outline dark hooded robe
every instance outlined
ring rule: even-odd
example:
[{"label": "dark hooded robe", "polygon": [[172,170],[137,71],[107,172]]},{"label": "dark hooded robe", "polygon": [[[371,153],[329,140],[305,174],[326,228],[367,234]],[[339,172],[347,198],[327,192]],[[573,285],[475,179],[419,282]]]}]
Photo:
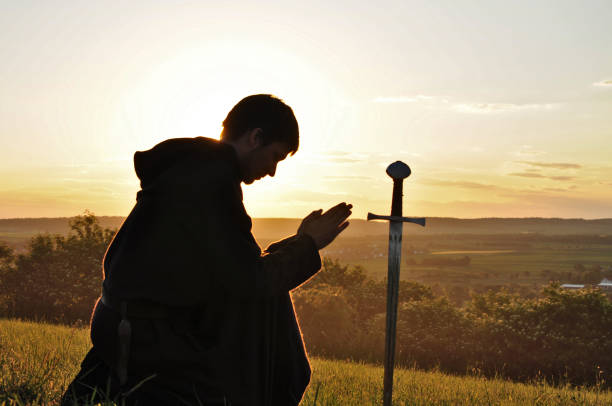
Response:
[{"label": "dark hooded robe", "polygon": [[117,327],[122,318],[117,307],[98,302],[92,315],[91,334],[93,346],[83,362],[80,372],[63,397],[91,393],[91,387],[97,387],[112,398],[122,395],[128,403],[151,404],[215,404],[229,401],[233,405],[298,405],[310,378],[310,369],[289,292],[314,275],[322,267],[317,248],[310,235],[295,235],[273,244],[262,253],[251,232],[251,220],[243,207],[239,161],[233,147],[215,140],[199,137],[164,141],[150,150],[136,153],[134,157],[135,170],[141,182],[136,204],[108,248],[103,264],[104,274],[103,293],[115,303],[128,303],[128,316],[131,326],[127,367],[128,383],[120,385],[117,379],[118,351]]}]

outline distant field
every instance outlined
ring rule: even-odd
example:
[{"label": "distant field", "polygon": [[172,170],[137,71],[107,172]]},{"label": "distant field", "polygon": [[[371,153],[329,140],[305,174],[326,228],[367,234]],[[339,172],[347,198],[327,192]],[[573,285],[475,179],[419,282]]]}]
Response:
[{"label": "distant field", "polygon": [[443,251],[431,252],[431,255],[457,255],[478,254],[478,255],[485,254],[499,254],[515,252],[514,250],[460,250],[458,251]]},{"label": "distant field", "polygon": [[[576,278],[581,276],[573,270],[578,264],[588,267],[598,266],[612,271],[612,219],[590,220],[564,219],[468,219],[434,218],[428,220],[427,228],[404,226],[401,278],[430,285],[438,285],[446,289],[459,289],[465,291],[461,296],[465,298],[469,289],[483,290],[487,288],[512,285],[535,291],[552,280],[564,283],[576,282]],[[361,265],[369,277],[382,280],[387,275],[388,225],[380,222],[368,222],[356,219],[351,221],[351,226],[335,241],[321,252],[322,256],[337,259],[344,264]],[[0,219],[0,240],[22,252],[27,249],[27,243],[31,237],[40,232],[68,233],[68,218],[52,218],[48,219]],[[253,231],[262,248],[272,242],[295,232],[299,224],[299,219],[254,219]],[[462,266],[432,265],[432,258],[444,258],[457,259],[469,256],[469,264]],[[124,219],[120,217],[98,217],[102,227],[117,228]]]},{"label": "distant field", "polygon": [[[531,235],[535,234],[552,235],[605,235],[612,236],[612,219],[599,219],[593,220],[573,219],[537,218],[493,218],[471,219],[443,218],[428,218],[426,227],[410,225],[404,226],[403,231],[405,236],[426,236],[442,234],[519,235]],[[42,232],[65,234],[69,231],[69,218],[19,218],[17,219],[0,219],[0,239],[8,242],[15,247],[23,247],[33,235]],[[255,236],[262,244],[294,234],[300,223],[301,219],[281,218],[253,218],[253,232]],[[371,222],[361,219],[350,219],[351,226],[341,235],[341,239],[349,238],[388,236],[388,226],[387,222],[375,221]],[[117,216],[98,216],[100,223],[103,227],[116,228],[120,226],[124,218]]]},{"label": "distant field", "polygon": [[[534,295],[552,280],[562,283],[584,283],[581,278],[591,278],[590,283],[599,283],[603,277],[612,277],[612,238],[592,235],[511,235],[441,234],[425,236],[404,236],[400,274],[402,280],[412,281],[454,292],[458,304],[469,299],[469,291],[481,292],[492,288],[497,289],[503,286],[526,295]],[[322,255],[339,260],[343,264],[361,266],[369,277],[380,280],[386,278],[388,265],[388,240],[386,236],[339,239],[322,251]],[[470,258],[467,265],[445,265],[444,260],[461,262],[464,257]],[[588,269],[598,267],[602,270],[600,276],[588,276]],[[584,267],[582,271],[575,269],[580,266]]]},{"label": "distant field", "polygon": [[[77,371],[81,360],[89,347],[88,333],[87,329],[58,326],[0,319],[0,405],[29,404],[33,405],[54,404]],[[398,405],[552,405],[612,405],[612,392],[589,389],[555,388],[543,382],[528,385],[478,377],[457,377],[435,372],[399,369],[395,372],[394,403]],[[311,383],[301,404],[305,406],[326,405],[381,405],[383,372],[381,367],[348,362],[312,358],[313,373]],[[14,401],[18,395],[22,402]]]},{"label": "distant field", "polygon": [[[421,261],[428,256],[424,254],[410,255],[403,255],[401,269],[401,274],[403,279],[439,277],[441,273],[449,276],[454,275],[462,275],[472,279],[492,278],[511,279],[513,274],[518,273],[521,279],[525,279],[526,272],[539,274],[542,270],[565,271],[572,271],[575,264],[597,264],[607,267],[612,266],[612,250],[610,246],[598,248],[565,250],[538,248],[523,251],[511,250],[505,251],[501,250],[488,252],[469,251],[454,253],[449,252],[445,254],[457,257],[469,256],[471,260],[471,265],[463,267],[443,266],[430,266],[410,265],[406,263],[406,259],[412,259],[417,262]],[[387,256],[382,257],[355,260],[348,258],[343,258],[346,262],[355,265],[362,265],[372,277],[381,278],[385,276],[387,271]],[[539,280],[540,276],[530,275]]]}]

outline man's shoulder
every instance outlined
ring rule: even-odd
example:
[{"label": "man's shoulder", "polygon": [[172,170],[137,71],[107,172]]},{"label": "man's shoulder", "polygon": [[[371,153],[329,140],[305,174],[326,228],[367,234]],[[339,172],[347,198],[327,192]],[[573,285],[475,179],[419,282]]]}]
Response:
[{"label": "man's shoulder", "polygon": [[228,181],[237,177],[239,170],[238,160],[235,152],[231,146],[214,139],[203,137],[197,137],[189,139],[189,151],[185,153],[180,161],[179,170],[183,172],[186,171],[202,179]]},{"label": "man's shoulder", "polygon": [[189,157],[189,165],[193,171],[194,175],[199,177],[203,180],[222,182],[235,182],[239,177],[239,166],[237,157],[235,152],[231,146],[218,141],[209,139],[202,137],[198,137],[194,141],[199,144],[196,152]]}]

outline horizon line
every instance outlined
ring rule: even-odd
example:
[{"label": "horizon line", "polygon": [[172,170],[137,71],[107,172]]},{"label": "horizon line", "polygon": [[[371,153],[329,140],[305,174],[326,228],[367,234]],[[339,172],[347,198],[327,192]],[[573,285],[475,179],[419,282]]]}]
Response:
[{"label": "horizon line", "polygon": [[[494,220],[492,219],[504,220],[508,219],[513,220],[520,219],[561,220],[581,220],[585,221],[608,220],[612,220],[612,217],[593,218],[575,217],[543,217],[539,216],[527,217],[499,217],[495,216],[475,217],[459,217],[437,216],[421,216],[427,219],[444,219],[467,220]],[[41,217],[20,217],[0,218],[0,221],[5,220],[31,220],[54,219],[70,219],[82,215],[81,213],[73,216]],[[265,220],[302,220],[302,218],[296,217],[251,217],[252,219]],[[99,215],[92,213],[97,218],[109,217],[126,218],[128,215]],[[349,218],[348,221],[357,220],[368,221],[367,218]]]}]

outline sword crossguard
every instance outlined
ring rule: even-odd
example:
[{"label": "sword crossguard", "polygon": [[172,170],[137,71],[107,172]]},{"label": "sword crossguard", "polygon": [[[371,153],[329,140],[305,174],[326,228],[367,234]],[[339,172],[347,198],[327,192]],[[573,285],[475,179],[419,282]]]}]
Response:
[{"label": "sword crossguard", "polygon": [[424,227],[426,223],[426,218],[405,217],[397,216],[384,216],[378,215],[371,213],[367,213],[367,221],[374,220],[388,220],[392,222],[408,222],[420,225]]}]

